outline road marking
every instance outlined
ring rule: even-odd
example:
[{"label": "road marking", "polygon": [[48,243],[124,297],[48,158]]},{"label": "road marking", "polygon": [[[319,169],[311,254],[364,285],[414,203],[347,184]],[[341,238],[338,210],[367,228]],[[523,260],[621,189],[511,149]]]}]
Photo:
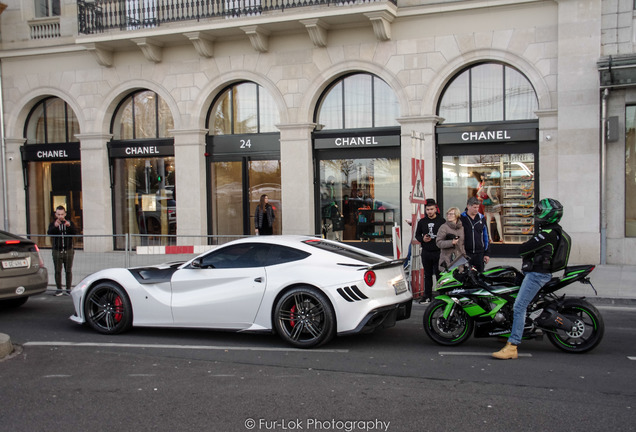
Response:
[{"label": "road marking", "polygon": [[[40,346],[95,347],[147,348],[160,349],[180,349],[203,350],[236,351],[260,351],[283,352],[307,352],[307,350],[294,348],[258,347],[207,346],[191,345],[172,345],[150,344],[133,344],[111,343],[99,343],[85,342],[81,343],[71,342],[53,342],[41,341],[25,342],[22,346]],[[350,351],[348,350],[311,349],[311,352],[328,353],[346,353]]]},{"label": "road marking", "polygon": [[627,358],[630,360],[632,360],[636,361],[636,356],[628,356]]},{"label": "road marking", "polygon": [[[474,352],[454,352],[442,351],[438,353],[441,356],[447,356],[445,355],[452,356],[492,356],[492,353]],[[532,354],[526,353],[519,353],[518,356],[521,357],[532,357]]]}]

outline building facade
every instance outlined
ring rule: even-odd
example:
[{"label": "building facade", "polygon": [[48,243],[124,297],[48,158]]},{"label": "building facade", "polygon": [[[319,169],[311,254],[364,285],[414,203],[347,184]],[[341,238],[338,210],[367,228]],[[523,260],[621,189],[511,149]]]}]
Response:
[{"label": "building facade", "polygon": [[[598,80],[603,59],[633,49],[633,2],[592,0],[358,1],[308,3],[251,1],[223,2],[55,1],[42,4],[5,0],[8,6],[0,16],[1,47],[0,56],[4,135],[4,221],[12,232],[42,234],[56,205],[63,204],[85,234],[248,235],[254,233],[254,211],[262,195],[267,195],[275,209],[275,234],[320,234],[384,251],[394,224],[402,225],[405,245],[412,236],[406,221],[415,210],[408,196],[436,198],[444,209],[453,206],[463,209],[469,196],[479,197],[497,256],[515,256],[518,244],[532,235],[531,209],[540,197],[557,197],[566,207],[563,225],[573,238],[572,262],[629,264],[636,259],[622,253],[632,245],[628,188],[630,129],[626,114],[633,111],[629,88],[605,93]],[[610,116],[620,117],[617,142],[605,142],[602,135]],[[84,247],[95,251],[122,247],[117,242],[90,241]]]}]

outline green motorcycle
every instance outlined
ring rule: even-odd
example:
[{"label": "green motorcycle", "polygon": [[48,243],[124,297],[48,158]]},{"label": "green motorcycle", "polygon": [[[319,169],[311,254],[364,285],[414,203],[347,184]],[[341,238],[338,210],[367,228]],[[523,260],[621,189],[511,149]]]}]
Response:
[{"label": "green motorcycle", "polygon": [[[469,267],[466,259],[460,256],[447,272],[442,273],[435,289],[438,294],[425,311],[423,321],[425,331],[432,340],[441,345],[454,346],[465,342],[473,333],[476,338],[509,336],[513,320],[513,305],[523,279],[523,274],[512,266],[498,266],[481,273]],[[565,352],[580,353],[590,351],[601,342],[604,332],[604,322],[598,310],[582,298],[568,298],[564,295],[559,296],[554,292],[576,281],[591,285],[588,275],[595,269],[593,265],[566,267],[561,277],[553,277],[538,293],[528,307],[523,339],[541,338],[545,334],[552,344]]]}]

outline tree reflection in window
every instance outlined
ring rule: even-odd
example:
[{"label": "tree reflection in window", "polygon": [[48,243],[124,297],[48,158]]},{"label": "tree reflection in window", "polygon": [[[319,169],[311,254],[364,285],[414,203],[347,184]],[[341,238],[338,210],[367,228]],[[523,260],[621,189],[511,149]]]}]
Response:
[{"label": "tree reflection in window", "polygon": [[120,140],[135,139],[164,138],[169,136],[168,131],[174,128],[174,122],[172,116],[168,107],[164,100],[155,92],[147,90],[142,90],[129,95],[120,105],[113,119],[112,131],[115,139]]},{"label": "tree reflection in window", "polygon": [[445,119],[445,123],[462,123],[537,119],[535,112],[538,108],[537,96],[532,85],[525,76],[515,69],[506,65],[495,63],[481,63],[473,66],[465,70],[453,78],[444,90],[438,109],[438,115]]},{"label": "tree reflection in window", "polygon": [[275,132],[278,130],[275,125],[279,123],[279,114],[274,99],[263,87],[251,82],[243,82],[232,86],[223,91],[213,105],[207,126],[211,134],[216,135],[259,133]]},{"label": "tree reflection in window", "polygon": [[319,104],[316,123],[323,125],[323,130],[367,128],[394,126],[399,126],[396,120],[399,116],[399,104],[394,92],[388,84],[381,79],[373,75],[364,73],[360,73],[347,76],[332,84],[323,96]]},{"label": "tree reflection in window", "polygon": [[29,115],[26,125],[25,135],[27,138],[27,144],[39,144],[60,143],[77,142],[75,135],[79,133],[79,124],[76,116],[73,111],[64,100],[56,97],[49,97],[39,102],[32,110]]}]

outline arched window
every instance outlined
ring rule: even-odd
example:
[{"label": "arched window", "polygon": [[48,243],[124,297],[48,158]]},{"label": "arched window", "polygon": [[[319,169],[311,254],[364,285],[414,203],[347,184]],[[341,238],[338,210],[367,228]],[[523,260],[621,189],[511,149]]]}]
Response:
[{"label": "arched window", "polygon": [[168,131],[174,128],[174,122],[172,116],[168,107],[164,100],[155,92],[147,90],[141,90],[130,95],[121,102],[113,119],[111,128],[115,140],[145,139],[152,138],[164,138],[168,136]]},{"label": "arched window", "polygon": [[261,196],[266,194],[275,213],[273,224],[273,233],[282,234],[282,204],[280,145],[280,134],[276,126],[280,121],[278,107],[273,97],[267,89],[255,83],[245,81],[232,84],[221,92],[213,102],[208,113],[207,124],[209,131],[206,148],[209,155],[208,175],[211,188],[209,196],[209,208],[211,216],[209,231],[215,235],[255,234],[254,215]]},{"label": "arched window", "polygon": [[538,108],[538,101],[533,87],[526,77],[514,68],[506,65],[495,63],[481,63],[473,66],[463,71],[450,81],[443,93],[438,109],[438,115],[445,119],[445,124],[523,120],[537,119],[534,113]]},{"label": "arched window", "polygon": [[250,82],[243,82],[227,88],[217,99],[211,110],[207,126],[211,135],[220,135],[277,132],[276,124],[279,123],[279,116],[278,109],[272,96],[258,84]]},{"label": "arched window", "polygon": [[365,73],[358,73],[344,78],[335,82],[327,91],[323,97],[318,107],[317,123],[323,125],[323,130],[340,129],[374,128],[379,127],[398,126],[397,119],[399,115],[399,105],[393,90],[381,79],[373,75]]},{"label": "arched window", "polygon": [[[67,216],[81,232],[83,226],[80,148],[78,140],[75,135],[80,133],[78,120],[73,111],[65,101],[57,97],[50,96],[38,102],[29,113],[24,129],[26,143],[22,149],[22,158],[27,164],[27,175],[28,201],[27,222],[29,233],[36,234],[44,234],[56,207],[62,205],[66,210]],[[42,238],[41,245],[50,246],[50,237]],[[76,246],[81,248],[82,240],[76,239]]]},{"label": "arched window", "polygon": [[38,144],[61,143],[76,142],[75,134],[79,133],[79,126],[77,118],[72,110],[64,100],[56,97],[49,97],[44,99],[34,106],[28,117],[25,129],[25,135],[27,139],[26,144]]},{"label": "arched window", "polygon": [[[112,119],[111,128],[113,139],[109,144],[110,163],[113,168],[112,183],[114,212],[113,221],[115,234],[124,234],[129,233],[134,235],[131,241],[133,246],[153,242],[161,244],[174,244],[177,228],[176,200],[177,198],[174,151],[174,140],[169,137],[169,130],[174,129],[174,121],[167,104],[157,93],[149,90],[139,90],[124,98],[117,108]],[[115,248],[120,249],[124,247],[123,237],[117,237]]]},{"label": "arched window", "polygon": [[[316,230],[330,239],[359,242],[361,247],[375,248],[379,242],[390,248],[392,225],[400,219],[400,151],[399,104],[393,89],[379,77],[366,73],[356,73],[339,78],[327,88],[318,102],[315,121],[319,126],[313,134],[316,163],[316,201],[318,205],[316,216]],[[387,248],[381,253],[390,253]]]}]

